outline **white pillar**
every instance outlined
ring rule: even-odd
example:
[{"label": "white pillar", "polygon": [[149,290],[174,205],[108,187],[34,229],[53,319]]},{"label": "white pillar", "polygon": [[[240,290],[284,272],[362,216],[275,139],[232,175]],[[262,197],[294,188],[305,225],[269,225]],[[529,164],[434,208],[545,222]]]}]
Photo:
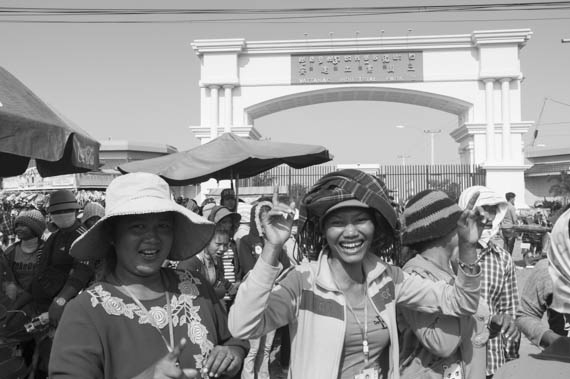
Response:
[{"label": "white pillar", "polygon": [[510,78],[502,78],[501,81],[501,96],[502,102],[501,106],[502,112],[502,158],[503,162],[507,162],[512,160],[511,150],[511,146],[510,103]]},{"label": "white pillar", "polygon": [[494,147],[494,119],[493,104],[494,100],[493,95],[494,79],[484,79],[485,87],[486,113],[486,161],[490,162],[494,161],[495,156]]},{"label": "white pillar", "polygon": [[219,86],[212,85],[210,87],[211,109],[211,138],[213,139],[217,137],[217,132],[219,125]]},{"label": "white pillar", "polygon": [[224,127],[224,132],[231,132],[233,121],[232,123],[233,111],[233,99],[232,95],[233,85],[224,85],[225,108]]},{"label": "white pillar", "polygon": [[204,86],[200,86],[200,125],[203,127],[209,125],[209,117],[207,109],[207,88]]}]

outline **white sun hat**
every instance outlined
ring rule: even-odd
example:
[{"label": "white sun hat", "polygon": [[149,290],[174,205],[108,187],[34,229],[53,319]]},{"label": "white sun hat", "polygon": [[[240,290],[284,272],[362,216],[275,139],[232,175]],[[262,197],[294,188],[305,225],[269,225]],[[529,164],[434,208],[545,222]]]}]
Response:
[{"label": "white sun hat", "polygon": [[121,216],[172,212],[174,216],[173,245],[167,259],[174,260],[181,260],[188,259],[202,250],[212,237],[215,229],[215,224],[180,205],[171,199],[169,186],[163,179],[154,174],[138,172],[116,177],[109,185],[106,192],[106,201],[105,216],[95,223],[92,228],[78,238],[71,247],[70,254],[79,260],[98,259],[105,258],[113,248],[111,244],[110,230],[107,226],[109,220]]}]

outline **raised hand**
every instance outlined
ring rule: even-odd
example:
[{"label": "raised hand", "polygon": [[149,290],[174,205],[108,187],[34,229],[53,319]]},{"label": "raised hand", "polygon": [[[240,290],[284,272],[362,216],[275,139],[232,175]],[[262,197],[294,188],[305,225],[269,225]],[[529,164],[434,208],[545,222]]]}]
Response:
[{"label": "raised hand", "polygon": [[459,240],[459,244],[470,244],[475,245],[480,238],[486,222],[485,211],[479,206],[475,206],[480,194],[479,192],[475,192],[469,201],[467,206],[462,213],[457,223],[457,231]]},{"label": "raised hand", "polygon": [[132,379],[189,379],[198,378],[198,371],[194,369],[182,369],[179,365],[179,358],[181,353],[186,345],[187,341],[184,337],[176,347],[170,352],[142,373]]},{"label": "raised hand", "polygon": [[289,205],[279,202],[278,197],[278,189],[277,185],[274,189],[272,203],[273,201],[273,207],[267,214],[262,221],[264,229],[264,234],[266,242],[274,246],[282,246],[288,239],[291,233],[292,226],[295,213],[295,206],[294,202]]}]

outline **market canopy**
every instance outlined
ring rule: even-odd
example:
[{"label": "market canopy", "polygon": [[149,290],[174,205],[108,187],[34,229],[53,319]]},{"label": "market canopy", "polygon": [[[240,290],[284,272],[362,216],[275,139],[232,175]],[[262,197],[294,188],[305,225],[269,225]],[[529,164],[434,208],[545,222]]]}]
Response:
[{"label": "market canopy", "polygon": [[100,144],[86,133],[65,120],[16,78],[0,66],[0,177],[6,177],[19,175],[25,172],[28,167],[30,158],[35,159],[38,172],[44,177],[98,170],[99,166],[99,150]]},{"label": "market canopy", "polygon": [[186,151],[150,159],[130,162],[117,167],[122,173],[141,172],[148,172],[156,174],[162,177],[171,185],[177,186],[202,183],[212,178],[218,180],[245,178],[254,176],[282,164],[298,169],[331,161],[332,157],[324,146],[278,142],[267,140],[255,140],[240,137],[232,133],[226,133],[205,144]]}]

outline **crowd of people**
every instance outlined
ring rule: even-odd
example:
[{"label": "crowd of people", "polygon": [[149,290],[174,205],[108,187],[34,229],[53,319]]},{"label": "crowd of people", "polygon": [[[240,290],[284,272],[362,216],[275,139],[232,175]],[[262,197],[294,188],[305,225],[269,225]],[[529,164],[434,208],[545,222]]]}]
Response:
[{"label": "crowd of people", "polygon": [[[10,224],[18,238],[0,253],[0,330],[17,330],[41,314],[50,326],[46,332],[22,339],[17,346],[24,369],[10,374],[7,378],[25,377],[32,370],[35,378],[270,378],[270,354],[277,341],[280,345],[279,364],[289,378],[531,378],[531,371],[554,378],[568,372],[570,363],[570,210],[561,214],[552,230],[546,259],[539,261],[519,294],[512,254],[518,221],[512,193],[500,194],[484,186],[467,187],[456,202],[442,191],[424,190],[409,198],[402,209],[394,204],[383,181],[359,170],[346,169],[327,174],[310,188],[299,204],[289,203],[274,194],[248,204],[239,200],[232,189],[223,190],[219,205],[213,199],[181,205],[173,200],[168,183],[154,174],[136,173],[116,177],[107,188],[105,207],[93,202],[81,209],[72,192],[61,189],[51,194],[45,214],[36,209],[22,210]],[[518,358],[521,333],[544,351],[534,356]],[[399,268],[395,255],[408,257]],[[9,338],[0,333],[0,342]],[[541,321],[546,313],[548,325]]]}]

